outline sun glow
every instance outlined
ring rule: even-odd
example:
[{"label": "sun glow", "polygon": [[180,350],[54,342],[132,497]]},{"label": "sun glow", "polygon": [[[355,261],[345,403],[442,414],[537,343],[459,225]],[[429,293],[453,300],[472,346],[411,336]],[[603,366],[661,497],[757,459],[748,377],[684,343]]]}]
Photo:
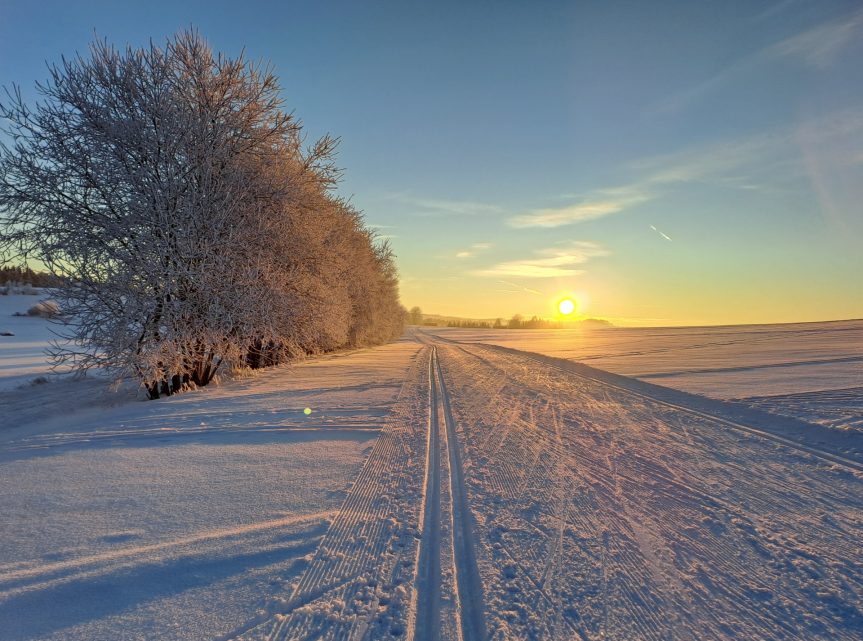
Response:
[{"label": "sun glow", "polygon": [[558,310],[563,316],[568,316],[574,313],[576,306],[574,301],[567,298],[562,300],[558,304]]}]

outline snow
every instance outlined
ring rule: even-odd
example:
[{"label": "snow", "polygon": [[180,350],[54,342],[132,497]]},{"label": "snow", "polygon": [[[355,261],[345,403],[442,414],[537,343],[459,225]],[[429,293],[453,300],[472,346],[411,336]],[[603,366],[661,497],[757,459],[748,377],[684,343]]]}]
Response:
[{"label": "snow", "polygon": [[759,407],[778,414],[793,416],[836,429],[848,429],[863,431],[863,387],[855,387],[823,391],[748,397],[743,400],[755,407]]},{"label": "snow", "polygon": [[[0,333],[12,332],[13,336],[0,336],[0,392],[24,384],[37,376],[49,374],[49,365],[45,351],[54,336],[51,331],[50,322],[45,318],[26,316],[28,310],[45,297],[41,296],[13,295],[0,296]],[[13,316],[17,313],[24,316]]]},{"label": "snow", "polygon": [[[451,344],[422,332],[417,338],[426,343],[376,448],[299,583],[286,591],[272,617],[248,629],[240,640],[438,638],[457,639],[598,639],[853,638],[863,627],[863,551],[856,542],[863,533],[863,462],[774,435],[757,421],[771,417],[736,405],[727,411],[757,423],[750,428],[672,402],[698,398],[575,364],[522,352],[464,342]],[[722,407],[722,401],[711,401],[707,409]]]},{"label": "snow", "polygon": [[[693,393],[721,399],[739,399],[807,393],[815,400],[803,418],[833,427],[846,428],[858,425],[863,418],[853,398],[848,404],[848,395],[834,392],[863,386],[863,320],[832,322],[742,326],[665,328],[590,328],[566,330],[470,330],[443,328],[432,330],[435,335],[454,340],[494,344],[581,362],[605,370]],[[779,400],[775,404],[759,402],[760,407],[795,416],[800,408]]]},{"label": "snow", "polygon": [[[231,639],[242,641],[305,639],[621,639],[853,639],[863,632],[863,437],[848,408],[860,407],[860,385],[851,384],[861,323],[747,328],[680,329],[581,334],[529,331],[414,330],[392,345],[317,358],[161,401],[137,401],[125,392],[57,415],[58,402],[96,382],[69,381],[7,391],[0,437],[0,627],[2,639]],[[704,369],[724,382],[708,397],[695,393]],[[811,367],[809,376],[787,377],[787,369]],[[818,367],[836,368],[832,379],[818,378]],[[32,403],[54,410],[25,411],[26,394]],[[744,387],[747,402],[728,402]],[[831,412],[831,424],[810,422]]]},{"label": "snow", "polygon": [[463,345],[438,347],[464,454],[468,494],[471,498],[487,616],[492,638],[676,638],[850,638],[860,631],[863,550],[857,544],[863,525],[860,493],[863,467],[841,466],[674,406],[623,387],[611,387],[602,374],[567,376],[517,352]]},{"label": "snow", "polygon": [[[298,578],[374,444],[382,419],[388,414],[419,344],[402,342],[378,348],[324,357],[157,402],[130,400],[112,407],[81,408],[72,414],[36,417],[23,424],[5,420],[0,437],[0,589],[0,639],[207,639],[229,636],[269,609],[268,594]],[[79,381],[24,388],[33,403]]]}]

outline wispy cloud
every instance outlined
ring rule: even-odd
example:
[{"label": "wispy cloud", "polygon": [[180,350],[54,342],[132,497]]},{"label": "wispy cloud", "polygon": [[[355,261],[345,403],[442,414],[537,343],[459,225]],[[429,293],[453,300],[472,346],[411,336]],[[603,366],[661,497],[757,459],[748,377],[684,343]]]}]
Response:
[{"label": "wispy cloud", "polygon": [[605,256],[609,254],[608,250],[596,243],[584,241],[576,241],[563,246],[557,246],[536,251],[533,258],[503,262],[486,269],[474,273],[481,276],[540,278],[571,276],[582,274],[584,270],[576,267],[585,263],[594,257]]},{"label": "wispy cloud", "polygon": [[763,163],[766,156],[791,140],[792,132],[774,132],[695,148],[687,149],[672,153],[640,159],[631,165],[642,176],[638,183],[641,190],[652,190],[670,185],[720,178],[727,180],[730,174],[759,162]]},{"label": "wispy cloud", "polygon": [[474,243],[467,249],[462,250],[457,252],[455,256],[461,259],[470,258],[475,256],[479,253],[488,249],[492,247],[490,243]]},{"label": "wispy cloud", "polygon": [[837,19],[833,19],[776,42],[737,60],[703,81],[676,93],[653,105],[650,111],[674,113],[682,110],[735,79],[746,74],[759,67],[781,60],[798,61],[808,66],[822,69],[830,66],[850,44],[858,40],[863,32],[863,10],[859,10]]},{"label": "wispy cloud", "polygon": [[770,19],[786,11],[793,6],[800,3],[801,0],[780,0],[780,2],[768,7],[761,12],[755,15],[752,19],[753,22],[758,23]]},{"label": "wispy cloud", "polygon": [[762,51],[759,55],[764,59],[777,58],[790,58],[799,60],[810,66],[818,68],[824,68],[832,64],[839,54],[863,32],[863,10],[859,10],[850,15],[827,22],[776,43]]},{"label": "wispy cloud", "polygon": [[540,209],[533,209],[527,213],[512,217],[507,221],[510,226],[518,228],[529,227],[559,227],[588,220],[592,220],[613,214],[648,200],[649,196],[645,194],[603,198],[601,193],[595,193],[593,197],[580,202],[562,207],[552,207]]},{"label": "wispy cloud", "polygon": [[863,143],[863,110],[856,108],[837,112],[789,127],[742,138],[681,150],[673,153],[644,158],[630,164],[628,170],[634,177],[631,182],[586,192],[582,195],[568,194],[576,202],[560,207],[534,209],[509,218],[506,223],[513,228],[554,228],[600,218],[630,209],[659,198],[679,184],[710,182],[744,190],[776,191],[777,169],[784,178],[804,178],[808,170],[803,157],[812,155],[812,149],[828,149],[837,172],[843,166],[858,166],[861,160],[859,141]]},{"label": "wispy cloud", "polygon": [[554,228],[600,218],[639,206],[658,197],[664,189],[672,185],[704,180],[710,177],[728,179],[728,172],[750,164],[757,158],[762,158],[766,150],[775,146],[777,142],[775,136],[765,135],[760,137],[728,142],[713,146],[642,159],[632,164],[631,169],[638,177],[630,183],[588,192],[575,203],[560,207],[535,209],[508,219],[507,223],[514,228]]},{"label": "wispy cloud", "polygon": [[[802,172],[801,150],[824,147],[834,148],[838,146],[859,148],[858,144],[863,136],[863,110],[855,108],[836,112],[788,127],[743,138],[643,159],[633,163],[632,167],[644,175],[638,185],[640,189],[648,190],[667,185],[699,181],[718,181],[746,190],[759,189],[759,182],[752,177],[756,174],[770,174],[776,167],[782,167],[784,176],[794,175],[789,168],[797,164]],[[853,153],[837,156],[838,161],[844,159],[850,165],[853,161]]]},{"label": "wispy cloud", "polygon": [[500,207],[493,204],[471,201],[424,198],[402,193],[393,193],[385,195],[387,199],[399,202],[406,206],[406,213],[410,215],[427,217],[438,216],[472,216],[501,214],[504,210]]}]

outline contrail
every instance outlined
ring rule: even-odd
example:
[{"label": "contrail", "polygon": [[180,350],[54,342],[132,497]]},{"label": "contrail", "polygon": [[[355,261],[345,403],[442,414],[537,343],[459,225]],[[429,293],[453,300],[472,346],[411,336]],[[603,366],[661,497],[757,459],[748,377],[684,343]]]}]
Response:
[{"label": "contrail", "polygon": [[670,242],[672,242],[672,239],[667,235],[661,231],[657,229],[654,225],[650,225],[650,228],[657,233]]},{"label": "contrail", "polygon": [[512,282],[503,280],[497,281],[508,286],[517,288],[517,291],[524,291],[532,294],[541,296],[546,295],[542,292],[537,290],[522,286]]}]

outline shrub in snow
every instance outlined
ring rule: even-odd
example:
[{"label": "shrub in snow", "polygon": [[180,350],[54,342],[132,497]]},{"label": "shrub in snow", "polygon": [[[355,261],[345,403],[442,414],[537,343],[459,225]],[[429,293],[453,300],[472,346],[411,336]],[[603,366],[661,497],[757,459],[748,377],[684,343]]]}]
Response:
[{"label": "shrub in snow", "polygon": [[275,364],[294,355],[383,342],[401,334],[403,318],[393,253],[364,226],[361,214],[332,191],[340,175],[334,164],[336,141],[328,136],[305,148],[300,123],[282,109],[278,81],[268,68],[214,54],[196,32],[180,33],[163,47],[117,50],[103,41],[92,44],[90,55],[64,59],[40,88],[43,102],[29,107],[15,91],[0,108],[7,143],[0,140],[0,255],[36,259],[48,267],[57,284],[53,293],[68,320],[53,357],[81,372],[96,366],[139,378],[151,398],[211,382],[223,365],[242,364],[254,368]]},{"label": "shrub in snow", "polygon": [[38,303],[28,309],[27,314],[29,316],[34,316],[46,318],[52,318],[58,316],[60,313],[60,307],[57,302],[50,300],[46,300]]}]

